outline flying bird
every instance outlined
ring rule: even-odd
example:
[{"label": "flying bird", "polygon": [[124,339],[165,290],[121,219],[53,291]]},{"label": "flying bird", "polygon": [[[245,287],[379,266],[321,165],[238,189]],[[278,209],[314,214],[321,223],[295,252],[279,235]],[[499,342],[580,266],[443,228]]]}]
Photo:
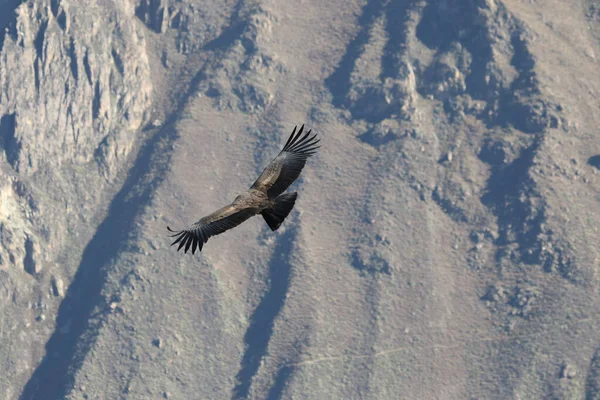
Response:
[{"label": "flying bird", "polygon": [[297,197],[297,192],[283,193],[299,176],[309,157],[317,152],[319,140],[316,134],[310,136],[311,130],[302,135],[304,128],[303,124],[297,133],[295,127],[283,149],[276,158],[271,161],[251,187],[245,192],[236,197],[232,203],[202,218],[188,228],[180,231],[175,231],[167,226],[168,231],[175,233],[170,237],[176,237],[172,245],[179,243],[177,251],[183,248],[186,254],[189,249],[194,254],[196,250],[200,251],[209,238],[222,233],[237,226],[251,217],[256,215],[261,214],[272,231],[277,230],[293,208]]}]

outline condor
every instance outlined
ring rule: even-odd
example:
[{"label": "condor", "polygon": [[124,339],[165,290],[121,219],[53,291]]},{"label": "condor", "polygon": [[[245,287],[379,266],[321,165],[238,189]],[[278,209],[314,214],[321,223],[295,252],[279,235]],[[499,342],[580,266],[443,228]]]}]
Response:
[{"label": "condor", "polygon": [[179,243],[178,251],[183,248],[186,254],[189,249],[194,254],[196,250],[201,251],[204,244],[211,237],[222,233],[237,226],[251,217],[260,213],[272,231],[277,230],[293,208],[297,197],[297,192],[283,193],[299,176],[308,158],[314,154],[320,146],[316,146],[320,139],[316,139],[317,135],[310,136],[311,129],[303,135],[304,124],[297,133],[294,129],[282,151],[264,170],[248,191],[239,195],[232,203],[199,220],[188,228],[180,231],[174,231],[167,226],[168,231],[175,233],[170,236],[176,238],[172,245]]}]

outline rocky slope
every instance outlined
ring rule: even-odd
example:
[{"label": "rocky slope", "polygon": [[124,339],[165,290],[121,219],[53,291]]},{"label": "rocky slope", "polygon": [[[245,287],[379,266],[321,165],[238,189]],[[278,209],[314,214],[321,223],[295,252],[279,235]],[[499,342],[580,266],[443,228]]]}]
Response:
[{"label": "rocky slope", "polygon": [[[0,397],[10,399],[205,399],[366,398],[370,399],[557,398],[600,398],[598,241],[600,148],[598,144],[600,9],[594,1],[438,0],[415,1],[305,2],[156,0],[91,2],[85,8],[64,0],[0,1],[0,320]],[[321,136],[324,148],[309,162],[295,187],[301,192],[294,212],[275,234],[257,217],[208,243],[200,256],[183,255],[170,248],[165,225],[183,226],[225,204],[248,186],[276,153],[294,125],[305,123]]]}]

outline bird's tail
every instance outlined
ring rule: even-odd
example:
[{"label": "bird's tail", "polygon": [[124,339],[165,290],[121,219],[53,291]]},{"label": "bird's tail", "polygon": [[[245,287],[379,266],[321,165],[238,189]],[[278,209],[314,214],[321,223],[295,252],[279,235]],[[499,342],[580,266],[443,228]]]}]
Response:
[{"label": "bird's tail", "polygon": [[261,214],[272,231],[277,230],[293,208],[298,194],[295,192],[283,194],[275,198],[273,207],[263,210]]}]

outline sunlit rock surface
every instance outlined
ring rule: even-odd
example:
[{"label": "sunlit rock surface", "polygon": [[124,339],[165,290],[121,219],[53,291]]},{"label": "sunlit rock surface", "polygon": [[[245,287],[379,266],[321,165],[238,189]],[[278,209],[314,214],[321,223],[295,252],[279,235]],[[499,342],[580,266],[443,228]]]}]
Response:
[{"label": "sunlit rock surface", "polygon": [[[595,1],[420,1],[302,2],[149,0],[76,2],[63,0],[0,1],[0,366],[0,399],[334,399],[600,398],[599,202],[600,8]],[[300,192],[295,210],[275,234],[258,217],[210,241],[199,256],[184,255],[171,249],[165,226],[182,227],[226,204],[249,185],[281,148],[294,126],[305,123],[322,137],[323,148],[310,160],[294,187]]]}]

